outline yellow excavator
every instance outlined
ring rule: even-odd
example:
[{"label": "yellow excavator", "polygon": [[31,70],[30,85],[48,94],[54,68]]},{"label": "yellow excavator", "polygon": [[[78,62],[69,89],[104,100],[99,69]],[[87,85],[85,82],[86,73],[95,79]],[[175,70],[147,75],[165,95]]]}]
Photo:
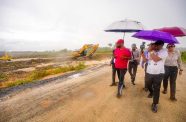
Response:
[{"label": "yellow excavator", "polygon": [[75,50],[72,54],[73,58],[75,58],[75,59],[79,57],[92,57],[93,55],[96,51],[99,46],[99,44],[94,44],[96,45],[92,44],[87,44],[83,45],[83,46],[80,50],[76,51]]},{"label": "yellow excavator", "polygon": [[12,57],[6,53],[1,57],[0,56],[0,60],[7,61],[11,61]]}]

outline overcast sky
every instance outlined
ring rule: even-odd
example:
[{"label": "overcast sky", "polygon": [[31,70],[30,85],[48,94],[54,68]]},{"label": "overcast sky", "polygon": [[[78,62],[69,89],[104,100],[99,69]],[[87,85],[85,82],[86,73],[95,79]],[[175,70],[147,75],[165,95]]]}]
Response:
[{"label": "overcast sky", "polygon": [[[168,26],[180,26],[186,28],[186,0],[0,0],[0,50],[12,51],[17,50],[59,50],[65,48],[71,49],[75,49],[80,47],[86,43],[98,43],[102,46],[107,46],[108,43],[114,43],[117,39],[122,38],[122,33],[107,33],[103,31],[108,25],[115,21],[122,20],[127,18],[139,21],[148,29],[152,29],[157,28]],[[140,46],[141,41],[131,37],[130,38],[131,34],[126,34],[125,43],[128,48],[132,43],[136,43]],[[182,47],[186,47],[186,37],[182,38],[177,38],[182,42],[178,46]]]}]

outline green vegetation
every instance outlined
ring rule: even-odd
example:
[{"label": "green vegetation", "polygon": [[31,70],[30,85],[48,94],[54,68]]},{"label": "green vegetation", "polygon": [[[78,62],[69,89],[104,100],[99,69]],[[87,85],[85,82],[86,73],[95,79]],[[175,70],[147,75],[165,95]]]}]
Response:
[{"label": "green vegetation", "polygon": [[84,63],[79,63],[79,64],[74,66],[72,65],[61,67],[51,67],[51,66],[36,70],[30,73],[25,77],[27,78],[17,79],[16,81],[10,82],[5,82],[4,85],[6,87],[10,87],[19,85],[24,84],[29,82],[33,82],[35,81],[43,78],[50,75],[54,75],[56,74],[63,73],[71,71],[78,71],[83,69],[87,67],[86,66]]},{"label": "green vegetation", "polygon": [[104,53],[105,54],[106,53],[111,54],[113,49],[110,47],[99,47],[96,52],[97,53]]},{"label": "green vegetation", "polygon": [[186,63],[186,51],[181,53],[182,61]]},{"label": "green vegetation", "polygon": [[7,80],[8,77],[7,76],[5,73],[0,73],[0,82],[3,81]]}]

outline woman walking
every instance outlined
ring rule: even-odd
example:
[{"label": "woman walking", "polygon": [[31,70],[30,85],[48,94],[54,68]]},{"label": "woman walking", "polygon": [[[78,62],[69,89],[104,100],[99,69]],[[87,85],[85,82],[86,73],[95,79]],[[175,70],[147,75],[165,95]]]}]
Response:
[{"label": "woman walking", "polygon": [[168,53],[168,57],[166,58],[165,65],[165,73],[163,81],[163,85],[164,89],[162,93],[165,94],[167,94],[168,80],[170,81],[170,100],[175,101],[177,101],[176,96],[175,98],[176,88],[176,82],[178,71],[179,69],[179,74],[181,75],[183,70],[182,67],[181,55],[179,51],[175,49],[175,45],[173,44],[169,44],[167,45]]}]

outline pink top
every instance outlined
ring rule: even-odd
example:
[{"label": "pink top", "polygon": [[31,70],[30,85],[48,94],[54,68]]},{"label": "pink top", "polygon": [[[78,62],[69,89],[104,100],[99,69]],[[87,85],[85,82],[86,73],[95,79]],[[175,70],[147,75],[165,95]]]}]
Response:
[{"label": "pink top", "polygon": [[119,69],[127,69],[128,61],[131,57],[131,53],[129,49],[127,48],[116,48],[114,52],[115,60],[115,67]]}]

